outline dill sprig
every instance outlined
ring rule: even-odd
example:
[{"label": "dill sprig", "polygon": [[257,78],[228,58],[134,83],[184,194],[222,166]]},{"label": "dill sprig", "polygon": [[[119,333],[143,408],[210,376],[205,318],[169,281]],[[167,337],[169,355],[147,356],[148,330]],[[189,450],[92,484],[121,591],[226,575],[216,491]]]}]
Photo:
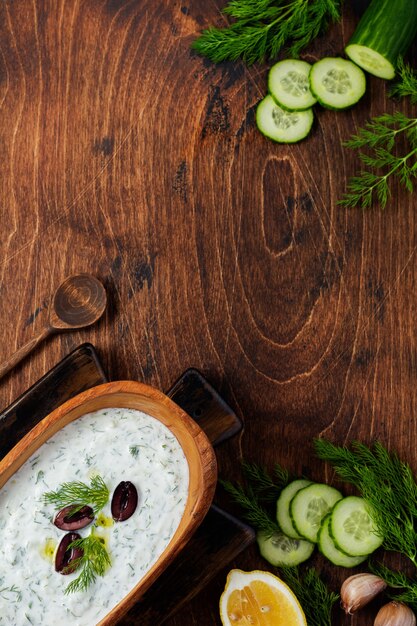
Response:
[{"label": "dill sprig", "polygon": [[329,26],[329,22],[340,20],[340,0],[230,0],[222,11],[236,20],[226,28],[209,27],[193,42],[192,47],[200,54],[217,63],[225,60],[234,61],[240,58],[248,64],[276,57],[282,48],[286,47],[290,56],[297,57],[307,45]]},{"label": "dill sprig", "polygon": [[85,591],[89,586],[95,582],[97,576],[103,576],[106,570],[111,564],[110,558],[102,539],[96,535],[90,534],[89,536],[76,540],[69,545],[69,549],[74,548],[81,548],[83,551],[83,555],[72,562],[71,565],[75,569],[82,568],[78,577],[72,581],[65,590],[65,594],[68,594],[80,591]]},{"label": "dill sprig", "polygon": [[409,65],[404,63],[403,59],[399,59],[397,67],[398,79],[397,81],[390,90],[389,95],[395,98],[406,97],[410,97],[412,103],[417,105],[417,72],[410,67]]},{"label": "dill sprig", "polygon": [[[410,118],[400,112],[392,114],[387,113],[373,118],[344,144],[348,148],[359,151],[359,158],[367,169],[363,169],[359,174],[351,178],[348,184],[346,193],[339,204],[348,207],[360,206],[364,208],[370,208],[375,198],[383,209],[386,205],[390,196],[389,182],[395,176],[404,188],[411,193],[414,187],[414,180],[417,174],[417,118]],[[408,146],[404,154],[397,155],[397,141],[400,136],[406,137]]]},{"label": "dill sprig", "polygon": [[402,572],[392,570],[380,563],[369,562],[369,568],[371,572],[383,579],[390,588],[404,590],[400,593],[388,594],[390,598],[406,604],[415,612],[417,611],[417,582],[409,578]]},{"label": "dill sprig", "polygon": [[358,442],[354,442],[351,449],[335,445],[323,439],[315,440],[316,452],[320,458],[331,463],[342,480],[355,485],[370,506],[370,513],[375,525],[383,537],[383,547],[389,551],[400,552],[411,560],[413,564],[417,567],[417,534],[415,530],[415,525],[417,521],[417,486],[410,467],[399,459],[397,455],[389,453],[385,447],[379,442],[370,447]]},{"label": "dill sprig", "polygon": [[274,517],[263,505],[267,505],[276,501],[281,491],[288,483],[290,479],[288,472],[277,463],[275,464],[272,478],[266,469],[254,463],[243,461],[242,468],[246,483],[245,487],[240,484],[233,484],[232,482],[220,480],[220,482],[224,488],[238,505],[243,509],[245,518],[250,523],[259,531],[271,535],[282,532]]},{"label": "dill sprig", "polygon": [[80,510],[83,506],[90,505],[96,514],[104,507],[108,500],[109,496],[109,491],[101,476],[95,475],[90,482],[90,486],[82,482],[78,481],[63,483],[58,490],[45,493],[43,498],[46,503],[53,504],[56,509],[61,509],[70,505],[74,505],[72,512],[73,515]]},{"label": "dill sprig", "polygon": [[332,608],[339,598],[339,595],[329,590],[314,568],[309,568],[301,575],[298,567],[286,567],[281,569],[284,579],[296,595],[302,607],[307,619],[308,626],[331,626],[332,623],[331,618]]},{"label": "dill sprig", "polygon": [[282,533],[277,523],[273,518],[261,505],[254,494],[250,489],[247,491],[239,484],[235,485],[229,481],[220,480],[221,486],[231,495],[233,499],[243,510],[245,519],[259,531],[263,532],[270,536],[276,533]]},{"label": "dill sprig", "polygon": [[243,473],[246,480],[250,487],[251,492],[259,502],[273,502],[277,500],[281,491],[289,483],[289,473],[277,463],[274,467],[273,473],[273,477],[262,467],[256,464],[243,461],[242,466]]},{"label": "dill sprig", "polygon": [[[384,209],[390,197],[390,182],[394,176],[409,193],[413,192],[415,179],[417,175],[417,118],[407,116],[398,111],[393,114],[386,113],[372,119],[343,145],[359,152],[358,156],[364,166],[360,173],[349,180],[346,193],[339,203],[344,206],[351,207],[360,206],[365,209],[370,207],[375,199]],[[398,80],[389,91],[390,96],[396,98],[409,96],[413,104],[417,104],[417,72],[408,65],[400,58],[397,65]],[[399,154],[398,140],[403,137],[401,154]]]}]

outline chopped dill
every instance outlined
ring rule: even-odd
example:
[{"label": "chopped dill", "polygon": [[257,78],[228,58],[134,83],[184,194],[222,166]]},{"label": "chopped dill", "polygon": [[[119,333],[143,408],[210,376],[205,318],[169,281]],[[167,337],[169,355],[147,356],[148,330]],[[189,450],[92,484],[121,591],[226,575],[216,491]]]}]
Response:
[{"label": "chopped dill", "polygon": [[139,454],[140,448],[140,446],[138,445],[133,445],[129,446],[129,451],[131,455],[135,458],[137,458]]},{"label": "chopped dill", "polygon": [[[12,585],[13,586],[0,588],[0,597],[10,602],[12,601],[17,602],[21,602],[22,598],[22,593],[20,589],[14,584]],[[10,597],[9,593],[10,594],[15,594],[14,598]]]}]

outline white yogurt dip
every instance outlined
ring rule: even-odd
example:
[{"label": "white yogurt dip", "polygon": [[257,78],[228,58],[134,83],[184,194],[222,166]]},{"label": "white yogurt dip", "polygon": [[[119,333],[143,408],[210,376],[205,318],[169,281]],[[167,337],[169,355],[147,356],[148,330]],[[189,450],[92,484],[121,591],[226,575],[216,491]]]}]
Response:
[{"label": "white yogurt dip", "polygon": [[[181,446],[170,430],[153,417],[133,409],[111,408],[87,414],[69,424],[50,439],[22,466],[0,491],[0,624],[6,626],[53,626],[60,624],[75,626],[94,626],[117,605],[153,565],[170,542],[181,520],[187,500],[189,477],[188,464]],[[105,539],[112,565],[87,591],[64,595],[65,588],[80,572],[64,576],[55,572],[53,552],[65,534],[51,523],[55,513],[54,507],[43,502],[44,492],[58,489],[62,483],[76,480],[88,483],[96,473],[102,477],[110,492],[109,501],[97,518],[99,522],[97,530]],[[139,499],[136,511],[127,521],[115,523],[111,519],[110,504],[113,491],[120,481],[131,481],[137,488]],[[77,531],[82,536],[87,536],[91,530],[91,526]]]}]

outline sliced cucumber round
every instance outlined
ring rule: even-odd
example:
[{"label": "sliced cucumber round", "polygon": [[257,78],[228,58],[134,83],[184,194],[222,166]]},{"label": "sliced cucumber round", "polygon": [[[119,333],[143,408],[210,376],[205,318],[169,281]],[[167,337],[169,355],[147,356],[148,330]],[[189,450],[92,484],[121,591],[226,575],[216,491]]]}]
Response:
[{"label": "sliced cucumber round", "polygon": [[276,517],[279,525],[284,534],[293,539],[302,539],[294,527],[290,514],[290,502],[296,493],[303,488],[311,484],[311,481],[301,479],[290,482],[282,491],[277,501],[276,510]]},{"label": "sliced cucumber round", "polygon": [[309,81],[309,74],[311,69],[311,65],[305,61],[289,59],[276,63],[270,70],[268,76],[268,89],[270,93],[276,101],[282,108],[293,111],[298,111],[305,110],[312,107],[317,101],[311,92]]},{"label": "sliced cucumber round", "polygon": [[276,103],[271,95],[267,95],[258,105],[256,115],[256,121],[258,128],[262,134],[275,141],[281,143],[295,143],[305,138],[310,131],[314,118],[311,108],[305,111],[293,112],[286,111]]},{"label": "sliced cucumber round", "polygon": [[329,531],[332,538],[337,548],[343,552],[350,556],[361,556],[368,555],[375,551],[383,543],[383,538],[375,526],[369,513],[369,507],[364,499],[356,496],[351,496],[343,499],[334,506],[331,516]]},{"label": "sliced cucumber round", "polygon": [[307,560],[312,555],[315,545],[305,540],[298,540],[288,537],[282,533],[275,533],[272,536],[266,533],[260,532],[257,535],[257,541],[261,555],[272,565],[277,566],[295,566]]},{"label": "sliced cucumber round", "polygon": [[290,506],[290,513],[294,526],[299,534],[306,539],[312,542],[317,542],[317,537],[321,524],[322,520],[338,501],[342,499],[342,494],[336,489],[325,484],[313,483],[297,492],[291,501]]},{"label": "sliced cucumber round", "polygon": [[340,58],[324,58],[313,65],[309,77],[311,90],[317,99],[319,103],[328,108],[335,109],[343,109],[351,106],[358,102],[365,92],[366,88],[366,80],[364,72],[356,65],[350,61]]},{"label": "sliced cucumber round", "polygon": [[329,561],[335,565],[348,568],[354,568],[365,560],[366,560],[367,556],[363,556],[351,557],[338,550],[331,536],[330,537],[329,527],[331,516],[330,512],[323,520],[318,535],[318,546],[319,550]]}]

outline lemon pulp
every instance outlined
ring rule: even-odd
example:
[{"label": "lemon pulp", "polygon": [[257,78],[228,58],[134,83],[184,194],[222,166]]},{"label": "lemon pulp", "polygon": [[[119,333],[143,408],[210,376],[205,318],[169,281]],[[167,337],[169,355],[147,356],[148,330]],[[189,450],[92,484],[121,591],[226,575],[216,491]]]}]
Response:
[{"label": "lemon pulp", "polygon": [[223,626],[306,626],[305,617],[296,597],[284,582],[275,576],[267,572],[256,571],[250,572],[244,572],[240,570],[232,570],[229,574],[225,589],[220,601],[220,610]]}]

